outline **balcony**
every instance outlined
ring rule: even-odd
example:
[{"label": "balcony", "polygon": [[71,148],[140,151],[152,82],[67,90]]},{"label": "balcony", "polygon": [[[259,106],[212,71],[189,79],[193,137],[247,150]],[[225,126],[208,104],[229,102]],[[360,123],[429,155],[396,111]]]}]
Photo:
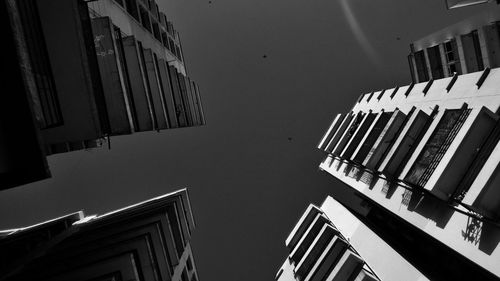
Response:
[{"label": "balcony", "polygon": [[329,128],[323,137],[318,145],[318,149],[324,150],[328,144],[332,139],[340,126],[342,122],[345,118],[347,114],[337,114],[337,115],[331,124]]},{"label": "balcony", "polygon": [[348,129],[343,132],[335,147],[332,151],[332,154],[336,155],[340,155],[344,149],[346,145],[356,131],[361,122],[363,121],[366,114],[362,112],[358,112],[352,119],[347,127]]},{"label": "balcony", "polygon": [[341,125],[340,123],[339,127],[326,145],[325,150],[327,152],[332,152],[336,146],[338,142],[343,135],[345,131],[349,126],[350,125],[352,120],[352,119],[356,116],[351,113],[348,113],[343,119]]},{"label": "balcony", "polygon": [[376,170],[377,167],[383,156],[387,153],[389,148],[394,142],[403,125],[407,115],[398,110],[397,110],[392,114],[391,118],[381,133],[366,157],[361,164],[372,170]]},{"label": "balcony", "polygon": [[362,139],[365,135],[377,116],[377,114],[371,112],[367,114],[366,115],[357,128],[355,132],[350,139],[348,143],[340,155],[341,157],[346,159],[350,159],[354,152],[357,146],[358,146]]},{"label": "balcony", "polygon": [[430,119],[430,115],[421,110],[419,110],[412,113],[407,123],[401,132],[401,133],[390,149],[385,159],[383,159],[382,163],[378,169],[379,172],[390,176],[397,177],[400,170],[401,165],[406,158],[410,155],[417,143],[416,141]]},{"label": "balcony", "polygon": [[319,257],[324,251],[327,246],[337,233],[337,230],[330,225],[325,224],[322,228],[301,259],[296,265],[295,270],[296,276],[299,276],[299,278],[303,278],[309,273],[311,269],[317,261]]},{"label": "balcony", "polygon": [[305,232],[314,220],[318,214],[323,213],[320,209],[315,206],[310,204],[299,220],[285,241],[286,246],[291,252],[295,247],[296,245],[302,237]]},{"label": "balcony", "polygon": [[341,238],[337,236],[331,240],[314,265],[308,273],[305,278],[298,280],[305,281],[318,281],[327,280],[327,276],[328,277],[332,275],[332,268],[337,264],[339,260],[347,250],[349,246],[346,241]]},{"label": "balcony", "polygon": [[296,265],[300,262],[304,256],[304,255],[321,231],[324,226],[330,224],[329,220],[326,216],[322,214],[317,214],[314,220],[310,225],[304,233],[299,241],[293,250],[290,254],[290,258]]},{"label": "balcony", "polygon": [[368,131],[360,142],[358,146],[350,159],[357,163],[363,163],[368,154],[372,149],[375,143],[378,139],[385,127],[389,121],[393,113],[391,112],[385,112],[381,111],[376,117]]}]

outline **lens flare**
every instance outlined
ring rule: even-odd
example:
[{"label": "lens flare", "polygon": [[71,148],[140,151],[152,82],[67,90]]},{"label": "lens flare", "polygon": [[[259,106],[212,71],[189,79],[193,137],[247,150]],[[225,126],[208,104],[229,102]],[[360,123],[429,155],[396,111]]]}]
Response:
[{"label": "lens flare", "polygon": [[362,29],[349,3],[350,0],[339,0],[339,2],[343,11],[350,28],[356,39],[365,53],[373,64],[374,64],[378,67],[382,66],[381,60],[378,54],[374,48],[369,41],[366,35]]}]

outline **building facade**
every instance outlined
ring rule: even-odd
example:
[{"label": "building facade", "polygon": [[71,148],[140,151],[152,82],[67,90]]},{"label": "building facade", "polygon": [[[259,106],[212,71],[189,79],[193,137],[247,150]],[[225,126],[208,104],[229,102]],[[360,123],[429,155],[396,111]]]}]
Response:
[{"label": "building facade", "polygon": [[195,228],[195,224],[187,190],[184,189],[101,215],[85,216],[81,211],[28,227],[0,231],[0,280],[83,280],[107,280],[154,280],[199,281],[190,244],[191,235]]},{"label": "building facade", "polygon": [[[350,192],[352,200],[343,199],[343,203],[375,232],[430,280],[500,280],[500,193],[498,187],[500,183],[500,71],[496,56],[500,53],[498,21],[500,13],[496,6],[491,11],[447,28],[413,43],[410,61],[414,84],[362,94],[350,111],[336,116],[317,147],[327,154],[319,168],[344,183],[341,187]],[[446,53],[451,43],[453,54]]]},{"label": "building facade", "polygon": [[1,98],[0,140],[0,190],[50,177],[50,172],[45,157],[52,154],[94,148],[103,145],[113,136],[142,132],[205,125],[199,87],[187,74],[179,34],[154,1],[118,0],[85,1],[81,0],[6,0],[0,5],[7,50],[2,56],[5,62],[3,67],[8,76],[5,81],[13,94]]},{"label": "building facade", "polygon": [[[366,94],[361,97],[349,113],[337,115],[318,147],[328,154],[319,168],[348,185],[370,210],[365,217],[367,224],[376,229],[394,247],[410,256],[417,268],[433,280],[470,277],[479,280],[497,280],[500,276],[500,219],[499,167],[500,161],[500,68],[488,69],[483,71],[450,77]],[[437,259],[436,253],[448,259]],[[445,275],[434,275],[437,271]]]},{"label": "building facade", "polygon": [[302,215],[284,243],[290,252],[275,278],[279,281],[334,280],[352,281],[407,280],[423,281],[428,279],[364,224],[357,217],[341,204],[331,197],[327,197],[320,207],[311,204]]},{"label": "building facade", "polygon": [[414,83],[424,82],[453,76],[455,73],[460,74],[470,73],[484,70],[486,68],[493,68],[500,67],[500,6],[493,6],[490,10],[443,29],[418,40],[414,42],[410,45],[410,53],[408,57],[412,79]]}]

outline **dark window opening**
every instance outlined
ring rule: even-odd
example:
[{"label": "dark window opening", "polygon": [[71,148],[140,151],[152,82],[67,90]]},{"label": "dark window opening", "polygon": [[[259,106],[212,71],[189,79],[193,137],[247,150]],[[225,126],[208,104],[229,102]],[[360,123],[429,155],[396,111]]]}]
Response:
[{"label": "dark window opening", "polygon": [[153,34],[156,39],[161,42],[162,40],[159,27],[158,24],[159,23],[153,22],[152,27],[153,25]]},{"label": "dark window opening", "polygon": [[163,46],[169,50],[168,37],[166,33],[164,32],[161,33],[162,42]]},{"label": "dark window opening", "polygon": [[429,76],[427,70],[427,64],[425,59],[425,55],[423,50],[414,53],[415,63],[417,74],[418,81],[416,82],[424,82],[429,80]]},{"label": "dark window opening", "polygon": [[444,73],[443,66],[440,53],[439,45],[436,45],[436,46],[428,48],[427,50],[432,77],[434,79],[439,79],[444,78]]},{"label": "dark window opening", "polygon": [[172,39],[169,38],[170,51],[175,55],[175,45]]},{"label": "dark window opening", "polygon": [[137,4],[136,0],[125,0],[126,2],[126,9],[129,14],[138,21],[140,21],[139,13]]},{"label": "dark window opening", "polygon": [[481,50],[479,40],[478,31],[476,30],[468,34],[462,36],[462,42],[467,70],[468,73],[480,71],[484,69],[484,67]]},{"label": "dark window opening", "polygon": [[149,14],[146,10],[141,7],[140,8],[139,7],[140,11],[141,22],[142,26],[146,29],[151,33],[152,33],[151,22],[149,15]]}]

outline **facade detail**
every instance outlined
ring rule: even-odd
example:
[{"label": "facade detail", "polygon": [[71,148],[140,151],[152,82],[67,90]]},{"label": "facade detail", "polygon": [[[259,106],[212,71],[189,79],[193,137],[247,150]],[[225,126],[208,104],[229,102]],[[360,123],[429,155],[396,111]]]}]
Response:
[{"label": "facade detail", "polygon": [[95,1],[73,0],[6,0],[0,5],[5,36],[4,69],[9,75],[5,81],[12,94],[4,96],[0,103],[0,190],[51,177],[45,156],[53,154],[98,147],[106,143],[110,137],[138,132],[205,125],[199,87],[188,75],[179,34],[155,2],[151,0],[101,0]]},{"label": "facade detail", "polygon": [[320,207],[311,204],[300,218],[285,242],[290,253],[276,275],[275,280],[282,281],[337,280],[375,281],[384,280],[416,280],[429,280],[424,276],[364,224],[344,206],[329,196]]},{"label": "facade detail", "polygon": [[85,216],[82,211],[28,227],[0,231],[0,280],[107,280],[152,280],[197,281],[198,277],[190,244],[190,239],[195,226],[187,190],[184,189],[101,215]]},{"label": "facade detail", "polygon": [[455,74],[463,74],[481,71],[487,68],[493,68],[500,67],[500,6],[493,6],[491,10],[485,13],[472,17],[434,33],[412,43],[410,46],[411,51],[408,57],[413,82],[417,83],[449,77],[451,77]]},{"label": "facade detail", "polygon": [[[500,168],[500,68],[487,68],[483,71],[450,77],[362,95],[351,111],[345,114],[338,114],[317,147],[328,154],[320,165],[321,169],[349,186],[370,210],[364,217],[366,223],[376,230],[392,246],[399,245],[398,250],[431,280],[447,280],[467,276],[481,280],[497,280],[500,276],[498,262],[500,258],[500,194],[497,188]],[[433,260],[432,252],[448,259]],[[437,271],[445,275],[434,275]]]}]

